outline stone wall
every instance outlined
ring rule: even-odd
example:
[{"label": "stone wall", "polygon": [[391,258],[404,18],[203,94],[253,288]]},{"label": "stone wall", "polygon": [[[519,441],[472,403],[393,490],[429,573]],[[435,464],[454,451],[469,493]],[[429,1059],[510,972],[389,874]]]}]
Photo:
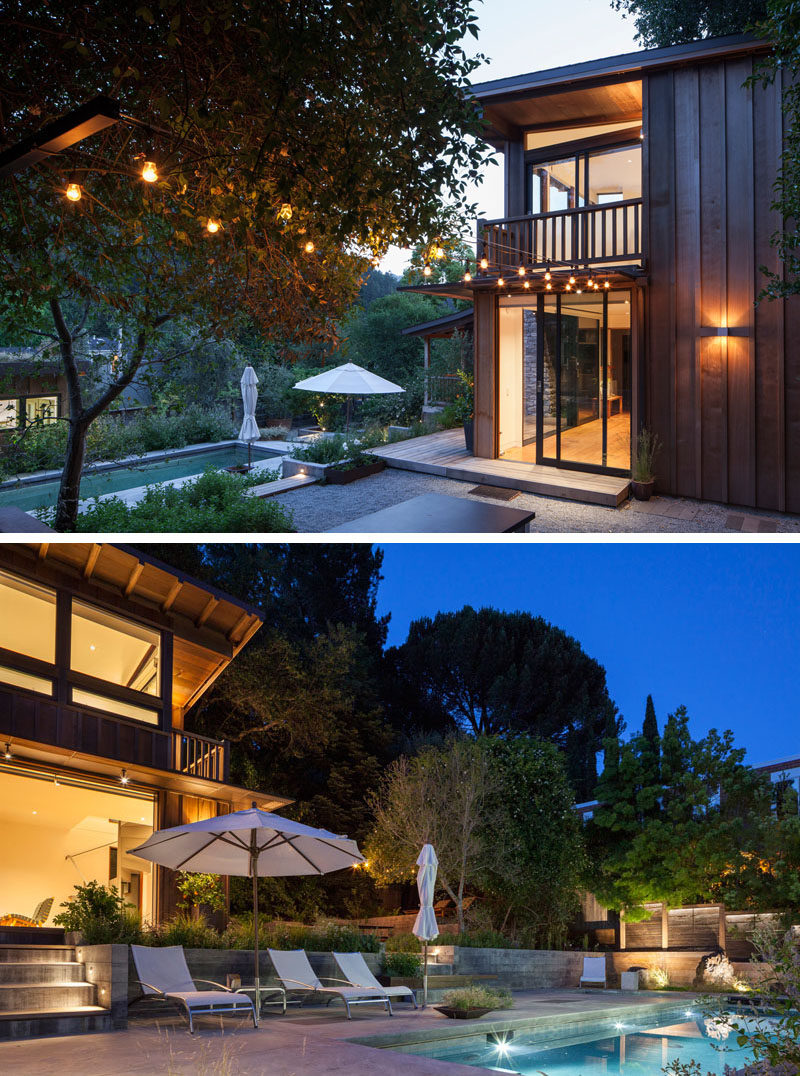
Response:
[{"label": "stone wall", "polygon": [[[709,953],[710,949],[689,951],[634,951],[628,950],[608,954],[616,981],[621,972],[633,967],[642,967],[663,970],[669,975],[669,985],[691,987],[695,977],[697,967],[701,959]],[[771,966],[764,964],[733,961],[732,966],[737,977],[750,982],[756,983],[771,975]]]},{"label": "stone wall", "polygon": [[[577,988],[583,965],[583,952],[525,950],[521,949],[484,949],[461,947],[453,947],[453,972],[458,975],[497,974],[500,985],[517,990]],[[442,958],[444,954],[440,954],[440,962],[444,962]]]},{"label": "stone wall", "polygon": [[129,967],[129,949],[127,945],[116,944],[82,945],[76,947],[77,960],[83,963],[87,981],[96,985],[96,1004],[111,1011],[112,1023],[115,1028],[123,1028],[127,1026],[127,1014]]}]

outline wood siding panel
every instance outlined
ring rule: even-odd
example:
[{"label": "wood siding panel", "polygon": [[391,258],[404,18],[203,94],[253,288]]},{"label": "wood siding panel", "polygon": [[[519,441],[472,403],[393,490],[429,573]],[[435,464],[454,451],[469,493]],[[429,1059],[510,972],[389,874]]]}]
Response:
[{"label": "wood siding panel", "polygon": [[660,439],[662,447],[658,463],[657,488],[668,492],[674,490],[676,465],[674,404],[675,394],[675,326],[674,303],[675,259],[675,152],[674,76],[670,71],[651,76],[646,80],[649,172],[645,180],[647,188],[650,281],[647,296],[645,376],[646,423]]},{"label": "wood siding panel", "polygon": [[474,367],[475,389],[474,452],[477,457],[495,458],[497,454],[497,435],[496,430],[497,408],[497,304],[495,293],[476,293],[474,297]]},{"label": "wood siding panel", "polygon": [[[724,166],[725,154],[725,92],[724,69],[721,65],[705,66],[700,73],[700,123],[702,134],[700,146],[700,196],[702,209],[700,248],[700,326],[723,324],[726,307],[726,191]],[[700,487],[696,495],[710,500],[726,502],[728,490],[727,399],[727,358],[725,349],[715,337],[700,337],[701,397],[702,458]]]},{"label": "wood siding panel", "polygon": [[[786,508],[785,462],[784,361],[783,343],[785,303],[762,300],[755,309],[756,394],[755,398],[756,474],[756,502],[759,507]],[[759,277],[761,265],[779,274],[782,265],[777,250],[770,242],[771,235],[781,228],[781,215],[771,208],[782,145],[781,86],[778,82],[753,95],[754,123],[754,218],[755,266]],[[756,279],[756,294],[760,289],[760,281]]]},{"label": "wood siding panel", "polygon": [[729,499],[732,503],[751,506],[755,504],[756,480],[755,439],[755,349],[753,327],[753,305],[755,294],[753,176],[753,118],[752,93],[742,85],[752,71],[752,61],[746,59],[726,64],[727,264],[727,325],[746,335],[727,338],[728,371],[729,473]]},{"label": "wood siding panel", "polygon": [[675,412],[675,492],[690,496],[698,495],[698,468],[702,441],[700,415],[700,379],[698,365],[697,305],[700,281],[700,133],[699,72],[692,68],[674,73],[675,112],[675,353],[675,397],[680,403]]},{"label": "wood siding panel", "polygon": [[[752,71],[751,58],[717,61],[646,77],[647,151],[646,196],[649,284],[647,291],[644,365],[646,422],[662,441],[657,487],[664,492],[769,509],[800,511],[800,303],[753,304],[764,280],[758,266],[779,264],[768,240],[778,223],[770,205],[781,149],[780,88],[751,89],[743,84]],[[730,329],[730,335],[710,335],[719,327]]]}]

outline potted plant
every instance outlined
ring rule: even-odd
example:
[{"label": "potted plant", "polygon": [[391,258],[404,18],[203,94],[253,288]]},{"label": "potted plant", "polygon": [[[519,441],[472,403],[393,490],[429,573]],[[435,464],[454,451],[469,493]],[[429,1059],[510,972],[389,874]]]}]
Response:
[{"label": "potted plant", "polygon": [[450,409],[456,420],[461,421],[464,429],[466,450],[472,455],[474,449],[474,375],[463,370],[458,370],[457,375],[460,382],[460,390],[456,396]]},{"label": "potted plant", "polygon": [[513,1000],[509,991],[501,989],[496,990],[474,985],[449,991],[443,995],[443,1004],[434,1007],[440,1012],[452,1019],[475,1019],[492,1011],[512,1008]]},{"label": "potted plant", "polygon": [[418,989],[422,987],[421,967],[421,959],[418,954],[410,952],[386,952],[384,960],[384,973],[377,977],[382,986],[408,986],[413,989]]},{"label": "potted plant", "polygon": [[661,445],[659,437],[644,427],[639,434],[633,461],[631,488],[635,498],[644,501],[649,500],[653,491],[655,478],[654,467],[654,461],[660,449]]}]

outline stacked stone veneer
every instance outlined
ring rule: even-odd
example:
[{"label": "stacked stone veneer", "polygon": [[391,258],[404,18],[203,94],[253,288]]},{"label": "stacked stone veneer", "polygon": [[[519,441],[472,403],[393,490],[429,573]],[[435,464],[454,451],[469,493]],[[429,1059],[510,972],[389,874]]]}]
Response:
[{"label": "stacked stone veneer", "polygon": [[[499,984],[508,988],[520,990],[572,988],[577,986],[582,971],[584,954],[577,952],[529,950],[517,949],[481,949],[452,946],[453,972],[457,975],[497,975]],[[439,960],[444,962],[448,954],[443,946],[439,951]]]}]

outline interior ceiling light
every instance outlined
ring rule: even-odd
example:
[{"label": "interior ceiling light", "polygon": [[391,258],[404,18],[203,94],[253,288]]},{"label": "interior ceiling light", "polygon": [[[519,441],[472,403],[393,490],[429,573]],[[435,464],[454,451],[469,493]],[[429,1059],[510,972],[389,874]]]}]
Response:
[{"label": "interior ceiling light", "polygon": [[121,772],[120,779],[120,783],[123,785],[127,785],[129,782],[129,778],[127,774],[127,771],[124,767]]},{"label": "interior ceiling light", "polygon": [[5,748],[4,757],[7,759],[12,759],[13,756],[11,750],[11,744],[7,742]]}]

